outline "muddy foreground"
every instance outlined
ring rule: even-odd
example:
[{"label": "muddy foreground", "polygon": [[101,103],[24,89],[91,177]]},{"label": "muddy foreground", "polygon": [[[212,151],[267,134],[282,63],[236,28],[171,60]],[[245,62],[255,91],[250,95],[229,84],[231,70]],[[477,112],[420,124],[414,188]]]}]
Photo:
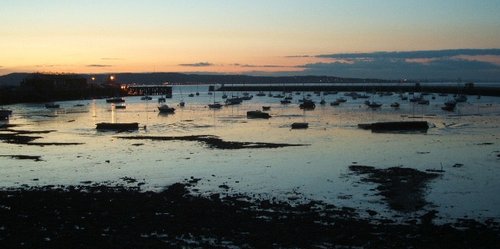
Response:
[{"label": "muddy foreground", "polygon": [[436,225],[424,217],[419,221],[397,223],[390,220],[372,219],[360,215],[361,210],[338,207],[315,201],[311,201],[301,204],[254,198],[242,195],[230,195],[217,193],[207,196],[201,196],[190,191],[199,179],[192,179],[183,183],[174,184],[160,192],[141,192],[138,187],[90,185],[62,187],[54,186],[7,189],[0,190],[0,248],[206,248],[340,248],[354,246],[364,248],[494,248],[500,244],[500,231],[498,223],[492,222],[481,223],[470,220],[460,220],[452,224]]}]

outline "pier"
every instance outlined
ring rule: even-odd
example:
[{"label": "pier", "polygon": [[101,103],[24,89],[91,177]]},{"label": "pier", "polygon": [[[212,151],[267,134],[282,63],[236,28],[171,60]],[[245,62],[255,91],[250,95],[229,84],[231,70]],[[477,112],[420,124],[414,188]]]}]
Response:
[{"label": "pier", "polygon": [[121,87],[126,90],[129,95],[164,95],[168,98],[172,98],[172,86],[168,85],[125,85]]}]

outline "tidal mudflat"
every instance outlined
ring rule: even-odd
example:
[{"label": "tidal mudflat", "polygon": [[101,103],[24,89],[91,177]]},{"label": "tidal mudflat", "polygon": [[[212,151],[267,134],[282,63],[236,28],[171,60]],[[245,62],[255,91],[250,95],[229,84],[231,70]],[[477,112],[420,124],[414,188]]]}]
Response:
[{"label": "tidal mudflat", "polygon": [[[399,100],[397,95],[370,97],[384,104],[379,108],[370,108],[363,104],[365,100],[345,97],[348,101],[337,106],[329,105],[345,93],[324,96],[327,105],[319,105],[320,96],[310,96],[318,102],[314,110],[300,110],[296,98],[290,105],[282,105],[279,99],[263,96],[218,110],[210,110],[206,105],[213,102],[213,96],[202,90],[200,96],[186,97],[191,89],[185,87],[183,96],[175,89],[174,98],[166,101],[176,108],[175,114],[167,115],[158,114],[156,101],[143,101],[138,97],[126,97],[126,109],[117,109],[103,100],[93,100],[60,102],[61,109],[47,110],[43,104],[21,104],[9,106],[14,112],[11,120],[0,128],[0,154],[2,198],[1,215],[10,218],[0,225],[2,239],[14,245],[62,245],[65,230],[70,239],[81,234],[95,240],[118,241],[128,238],[139,245],[157,247],[164,244],[173,246],[256,247],[268,246],[301,247],[348,245],[376,248],[381,245],[395,247],[422,243],[422,246],[443,243],[448,235],[459,247],[491,248],[498,241],[500,158],[500,99],[495,97],[470,98],[466,103],[459,103],[455,112],[442,111],[441,107],[448,97],[437,96],[427,106]],[[425,133],[376,133],[356,127],[362,122],[426,120],[431,126]],[[133,132],[97,132],[94,125],[100,122],[139,122],[141,129]],[[32,241],[24,240],[13,233],[17,224],[41,224],[32,228]],[[263,105],[270,106],[271,119],[247,119],[246,111],[261,109]],[[293,122],[308,122],[308,129],[290,129]],[[401,103],[399,108],[389,107],[395,100]],[[89,203],[79,211],[76,203]],[[186,103],[185,107],[176,106],[182,98]],[[174,197],[168,195],[169,191],[178,192]],[[159,216],[164,223],[153,222]],[[28,203],[39,210],[29,210]],[[106,200],[117,200],[112,206]],[[259,229],[272,232],[263,235]],[[69,214],[82,214],[79,219]],[[286,227],[287,233],[277,236]],[[224,209],[229,214],[224,221]],[[387,244],[392,237],[395,244]]]}]

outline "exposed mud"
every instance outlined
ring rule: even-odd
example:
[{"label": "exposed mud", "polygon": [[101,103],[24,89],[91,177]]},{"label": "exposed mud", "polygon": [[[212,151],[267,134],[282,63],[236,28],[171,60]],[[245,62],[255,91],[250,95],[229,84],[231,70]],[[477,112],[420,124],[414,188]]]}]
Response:
[{"label": "exposed mud", "polygon": [[9,157],[13,159],[24,160],[42,161],[41,156],[36,156],[24,155],[0,155],[0,157]]},{"label": "exposed mud", "polygon": [[33,145],[36,146],[56,146],[75,145],[79,145],[84,143],[80,143],[74,142],[76,143],[60,142],[33,142],[44,137],[40,136],[33,136],[30,134],[48,134],[57,131],[55,130],[44,130],[38,131],[20,130],[10,129],[10,126],[6,126],[4,127],[0,127],[0,141],[11,144]]},{"label": "exposed mud", "polygon": [[412,212],[420,210],[428,203],[425,199],[425,190],[427,182],[439,176],[440,174],[424,172],[409,168],[395,167],[384,169],[378,169],[372,166],[352,165],[348,168],[356,174],[365,175],[361,180],[365,182],[371,182],[379,185],[375,188],[384,198],[392,209],[404,212]]},{"label": "exposed mud", "polygon": [[265,199],[255,199],[242,195],[224,196],[216,193],[206,197],[192,194],[189,187],[198,181],[173,184],[161,192],[140,192],[138,187],[113,187],[100,185],[59,187],[51,186],[31,188],[0,190],[0,244],[2,248],[335,248],[495,248],[500,242],[499,224],[492,221],[481,223],[471,220],[461,220],[454,224],[436,225],[428,222],[418,223],[396,223],[392,221],[360,218],[357,210],[350,208],[342,208],[315,201],[293,205],[289,203]]},{"label": "exposed mud", "polygon": [[293,146],[307,146],[307,144],[298,144],[276,143],[252,142],[247,142],[225,141],[220,138],[216,136],[208,135],[192,135],[190,136],[123,136],[117,137],[121,139],[140,140],[168,141],[194,141],[202,143],[206,145],[210,148],[219,149],[244,149],[267,148],[277,148]]}]

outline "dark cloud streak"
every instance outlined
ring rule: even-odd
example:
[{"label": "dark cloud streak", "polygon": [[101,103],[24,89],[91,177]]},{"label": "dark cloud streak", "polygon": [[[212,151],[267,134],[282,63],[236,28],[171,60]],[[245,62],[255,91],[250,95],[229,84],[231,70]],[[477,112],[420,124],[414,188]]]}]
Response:
[{"label": "dark cloud streak", "polygon": [[432,58],[442,58],[459,56],[461,55],[472,56],[493,55],[500,56],[500,49],[449,49],[447,50],[433,50],[411,51],[383,51],[368,53],[346,53],[328,54],[318,55],[315,57],[321,58],[344,59],[358,59],[362,58],[381,59],[409,59]]},{"label": "dark cloud streak", "polygon": [[179,66],[188,67],[204,67],[213,66],[214,64],[207,62],[200,62],[196,63],[192,63],[182,64],[178,64]]},{"label": "dark cloud streak", "polygon": [[284,68],[295,67],[297,66],[292,66],[276,65],[272,65],[266,64],[262,65],[246,64],[242,64],[236,63],[231,65],[235,66],[249,68]]},{"label": "dark cloud streak", "polygon": [[112,65],[97,64],[88,64],[90,65],[86,65],[86,67],[94,67],[101,68],[108,67],[112,67]]}]

